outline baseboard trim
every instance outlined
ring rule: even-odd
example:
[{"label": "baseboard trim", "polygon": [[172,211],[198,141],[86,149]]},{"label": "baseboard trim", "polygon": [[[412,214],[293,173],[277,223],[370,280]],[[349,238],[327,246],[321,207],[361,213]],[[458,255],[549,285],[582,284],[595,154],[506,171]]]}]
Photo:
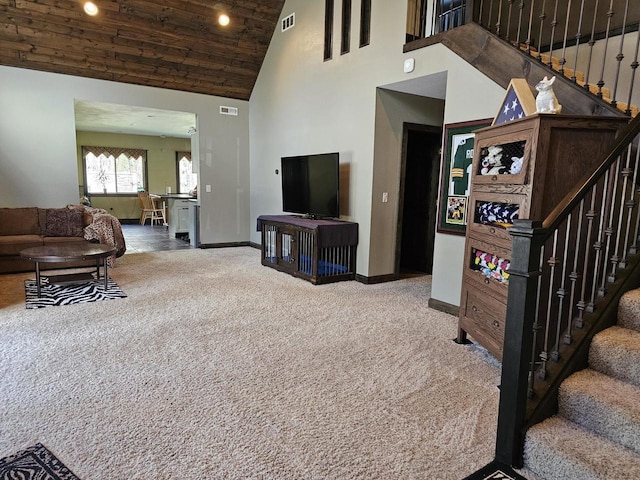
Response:
[{"label": "baseboard trim", "polygon": [[239,247],[251,246],[249,241],[244,241],[242,242],[227,242],[219,243],[205,244],[201,244],[200,243],[199,248],[203,249],[216,248]]},{"label": "baseboard trim", "polygon": [[361,283],[369,285],[371,284],[375,284],[388,282],[397,280],[399,278],[395,274],[391,274],[369,277],[362,275],[356,274],[355,280]]},{"label": "baseboard trim", "polygon": [[249,242],[249,246],[253,248],[261,250],[262,247],[261,244],[253,242]]},{"label": "baseboard trim", "polygon": [[428,302],[428,306],[436,310],[456,316],[459,316],[459,306],[455,306],[455,305],[432,298],[430,298]]}]

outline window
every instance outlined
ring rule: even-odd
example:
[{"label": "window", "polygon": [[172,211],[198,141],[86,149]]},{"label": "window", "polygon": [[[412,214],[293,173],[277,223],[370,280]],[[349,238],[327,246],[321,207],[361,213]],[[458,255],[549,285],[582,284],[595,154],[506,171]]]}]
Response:
[{"label": "window", "polygon": [[370,42],[371,11],[371,0],[362,0],[361,5],[361,11],[360,34],[360,47],[368,46]]},{"label": "window", "polygon": [[121,148],[122,147],[98,147],[82,146],[83,156],[85,189],[88,194],[135,194],[140,189],[146,189],[146,150]]},{"label": "window", "polygon": [[333,26],[334,4],[334,0],[325,0],[325,20],[324,43],[324,61],[332,59],[332,46]]},{"label": "window", "polygon": [[472,3],[465,0],[408,0],[406,41],[407,43],[458,27],[466,23],[467,8],[472,8]]},{"label": "window", "polygon": [[349,53],[350,49],[351,17],[351,0],[342,0],[342,17],[341,40],[341,54]]},{"label": "window", "polygon": [[436,4],[436,13],[438,21],[436,26],[437,30],[434,33],[447,31],[465,24],[465,11],[466,9],[465,0],[439,0]]},{"label": "window", "polygon": [[406,41],[407,43],[427,36],[427,31],[426,31],[428,20],[428,2],[425,0],[408,0],[407,21],[407,28]]},{"label": "window", "polygon": [[188,193],[196,187],[197,183],[197,174],[193,172],[193,165],[191,156],[191,152],[176,152],[177,170],[177,175],[178,193]]}]

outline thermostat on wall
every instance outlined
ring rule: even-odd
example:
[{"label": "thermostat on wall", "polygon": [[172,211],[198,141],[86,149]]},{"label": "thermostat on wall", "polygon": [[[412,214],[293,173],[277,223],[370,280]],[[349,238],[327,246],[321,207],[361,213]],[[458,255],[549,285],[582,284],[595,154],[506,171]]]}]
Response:
[{"label": "thermostat on wall", "polygon": [[413,72],[415,66],[415,62],[414,58],[409,58],[404,60],[404,72],[407,73]]}]

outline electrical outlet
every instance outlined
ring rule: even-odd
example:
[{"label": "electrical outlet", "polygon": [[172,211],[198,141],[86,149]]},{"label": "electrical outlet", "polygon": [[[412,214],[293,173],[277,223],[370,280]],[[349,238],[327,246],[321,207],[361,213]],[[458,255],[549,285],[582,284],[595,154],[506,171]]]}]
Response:
[{"label": "electrical outlet", "polygon": [[388,201],[388,192],[383,192],[382,195],[382,201],[383,203],[387,203]]}]

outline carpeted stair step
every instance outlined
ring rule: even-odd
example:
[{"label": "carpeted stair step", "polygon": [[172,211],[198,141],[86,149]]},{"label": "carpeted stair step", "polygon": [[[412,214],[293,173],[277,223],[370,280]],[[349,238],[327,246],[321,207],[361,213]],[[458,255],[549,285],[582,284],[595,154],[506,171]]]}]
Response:
[{"label": "carpeted stair step", "polygon": [[592,342],[589,353],[589,366],[594,370],[640,387],[640,332],[619,326],[613,326],[595,335]]},{"label": "carpeted stair step", "polygon": [[559,392],[559,415],[611,441],[635,451],[640,454],[640,388],[590,369],[586,369],[572,375],[562,383]]},{"label": "carpeted stair step", "polygon": [[627,292],[621,297],[618,308],[618,315],[617,320],[618,326],[624,327],[633,330],[640,331],[640,289],[636,289]]},{"label": "carpeted stair step", "polygon": [[636,479],[640,478],[640,455],[628,449],[601,437],[578,425],[560,417],[553,417],[530,428],[527,433],[524,453],[526,466],[539,480],[587,480]]}]

